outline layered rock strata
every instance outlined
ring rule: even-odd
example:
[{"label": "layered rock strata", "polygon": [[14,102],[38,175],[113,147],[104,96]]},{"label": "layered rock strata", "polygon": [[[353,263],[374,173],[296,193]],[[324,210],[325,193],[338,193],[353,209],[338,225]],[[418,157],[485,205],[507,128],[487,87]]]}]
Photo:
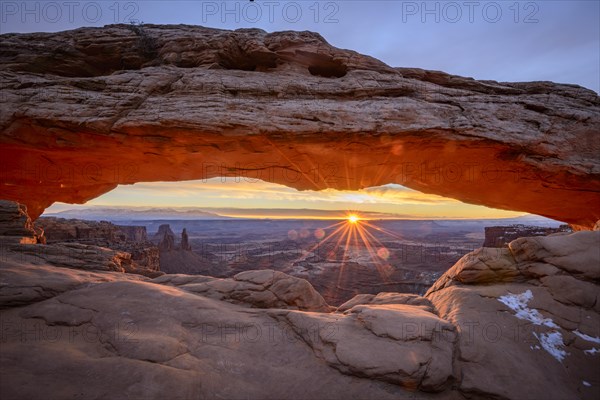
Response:
[{"label": "layered rock strata", "polygon": [[300,189],[353,189],[393,183],[475,204],[534,213],[570,223],[577,228],[590,229],[600,217],[600,137],[596,134],[600,121],[600,100],[596,93],[578,86],[545,82],[514,83],[483,81],[413,68],[393,68],[373,58],[331,46],[319,34],[308,32],[265,32],[254,28],[230,31],[183,25],[113,25],[62,32],[0,35],[0,77],[0,156],[4,173],[0,178],[0,197],[25,203],[35,220],[52,202],[82,203],[122,184],[150,181],[175,181],[227,176],[250,180],[260,179]]}]

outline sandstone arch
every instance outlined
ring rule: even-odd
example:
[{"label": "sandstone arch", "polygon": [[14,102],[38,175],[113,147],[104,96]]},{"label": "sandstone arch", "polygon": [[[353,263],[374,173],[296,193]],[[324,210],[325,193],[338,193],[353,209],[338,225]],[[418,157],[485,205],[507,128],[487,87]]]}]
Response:
[{"label": "sandstone arch", "polygon": [[0,103],[0,154],[2,169],[0,197],[25,203],[34,219],[55,201],[81,203],[104,193],[119,185],[145,181],[172,181],[236,175],[262,179],[301,189],[352,189],[389,183],[394,183],[476,204],[535,213],[590,229],[600,216],[600,139],[596,133],[600,124],[600,100],[596,93],[581,87],[547,82],[507,83],[474,80],[434,71],[390,67],[370,57],[330,46],[320,35],[308,32],[267,33],[254,29],[227,31],[192,26],[116,25],[48,34],[7,34],[0,36]]}]

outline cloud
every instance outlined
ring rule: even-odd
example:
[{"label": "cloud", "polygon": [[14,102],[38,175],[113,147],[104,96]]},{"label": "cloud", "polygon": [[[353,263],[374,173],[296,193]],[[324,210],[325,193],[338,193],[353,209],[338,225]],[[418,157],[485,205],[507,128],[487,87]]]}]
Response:
[{"label": "cloud", "polygon": [[405,204],[415,204],[442,205],[450,203],[461,203],[457,200],[435,195],[422,193],[399,185],[392,184],[383,186],[367,188],[359,192],[365,193],[372,198],[383,201]]},{"label": "cloud", "polygon": [[[85,206],[118,207],[144,207],[206,209],[229,209],[232,216],[243,212],[239,210],[254,210],[252,215],[267,216],[279,209],[296,210],[311,209],[310,215],[316,217],[322,214],[312,212],[318,210],[327,214],[352,211],[367,214],[381,218],[393,215],[405,218],[488,218],[514,217],[523,213],[500,210],[463,203],[456,200],[419,192],[396,184],[391,184],[354,191],[343,191],[328,189],[321,191],[300,191],[282,185],[260,181],[254,182],[236,182],[226,179],[214,178],[208,180],[173,182],[149,182],[130,185],[121,185],[114,190],[88,202]],[[295,215],[294,211],[289,211],[288,215]],[[305,215],[300,210],[296,215]],[[53,206],[52,211],[59,210]]]},{"label": "cloud", "polygon": [[83,26],[99,26],[132,20],[161,24],[191,24],[223,29],[260,28],[269,32],[285,30],[308,30],[318,32],[333,45],[373,56],[392,66],[420,67],[483,79],[510,81],[548,80],[579,84],[600,92],[600,25],[598,21],[600,2],[585,0],[551,1],[489,1],[481,2],[439,1],[398,1],[372,0],[305,2],[301,1],[253,2],[243,1],[131,1],[126,3],[126,9],[116,13],[112,2],[96,2],[101,11],[99,20],[90,21],[79,7],[72,16],[65,2],[54,2],[61,10],[57,19],[45,16],[43,1],[4,2],[13,10],[4,14],[0,33],[19,32],[47,32],[73,29]]},{"label": "cloud", "polygon": [[376,187],[371,187],[356,191],[343,191],[332,189],[328,189],[320,191],[301,191],[278,184],[261,181],[251,182],[242,180],[236,181],[231,178],[213,178],[206,180],[201,180],[177,182],[155,182],[139,183],[129,186],[121,186],[117,189],[123,196],[132,195],[141,192],[146,196],[161,198],[168,197],[177,198],[222,199],[253,199],[269,201],[288,201],[292,203],[302,201],[320,203],[340,203],[375,204],[387,203],[404,205],[409,204],[443,205],[457,202],[456,200],[419,192],[399,185],[392,184]]}]

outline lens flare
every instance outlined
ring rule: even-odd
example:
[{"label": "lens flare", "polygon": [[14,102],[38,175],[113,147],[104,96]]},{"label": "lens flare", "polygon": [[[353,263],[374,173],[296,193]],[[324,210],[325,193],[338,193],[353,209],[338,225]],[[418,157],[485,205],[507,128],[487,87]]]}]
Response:
[{"label": "lens flare", "polygon": [[325,231],[323,229],[319,228],[315,230],[314,235],[316,239],[321,240],[325,237]]},{"label": "lens flare", "polygon": [[[405,240],[402,236],[370,222],[369,218],[363,218],[358,212],[348,211],[345,215],[341,216],[339,221],[314,231],[314,235],[318,242],[303,252],[293,263],[306,261],[310,258],[324,258],[328,263],[340,265],[337,271],[337,282],[326,289],[329,294],[337,295],[340,290],[345,290],[344,286],[348,276],[351,276],[348,268],[357,263],[356,256],[364,260],[363,253],[370,260],[365,262],[377,272],[384,282],[389,282],[395,270],[389,261],[392,257],[391,251],[375,236],[392,238],[396,240]],[[297,237],[298,233],[294,231],[295,235],[288,235]]]},{"label": "lens flare", "polygon": [[386,260],[390,257],[390,253],[388,249],[384,247],[381,247],[377,252],[377,254],[381,259]]}]

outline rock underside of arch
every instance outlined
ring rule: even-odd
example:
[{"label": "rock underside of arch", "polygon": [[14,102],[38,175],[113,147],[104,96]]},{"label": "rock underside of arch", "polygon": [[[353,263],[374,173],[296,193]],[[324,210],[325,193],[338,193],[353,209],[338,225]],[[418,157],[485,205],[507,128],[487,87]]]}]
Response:
[{"label": "rock underside of arch", "polygon": [[253,28],[229,31],[190,26],[116,25],[57,33],[7,34],[0,36],[0,72],[2,113],[0,117],[0,155],[2,166],[0,197],[25,203],[34,219],[54,202],[82,203],[124,184],[148,181],[176,181],[225,176],[239,176],[284,184],[299,189],[351,189],[393,183],[471,203],[539,214],[589,230],[600,217],[600,140],[596,132],[600,124],[600,100],[596,93],[578,86],[546,82],[506,83],[473,80],[440,72],[408,68],[392,68],[371,57],[333,47],[317,34],[308,32],[267,33]]}]

